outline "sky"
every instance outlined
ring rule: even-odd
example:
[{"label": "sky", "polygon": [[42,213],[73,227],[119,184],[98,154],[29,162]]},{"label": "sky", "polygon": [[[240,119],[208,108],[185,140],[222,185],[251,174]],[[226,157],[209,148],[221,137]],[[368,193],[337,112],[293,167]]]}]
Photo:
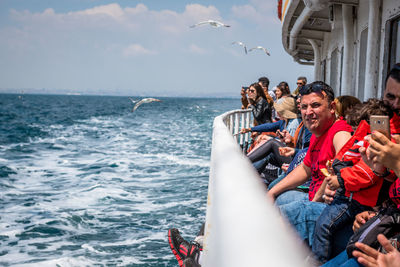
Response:
[{"label": "sky", "polygon": [[[112,1],[104,0],[0,0],[0,92],[118,95],[139,96],[193,96],[230,97],[239,96],[241,86],[246,86],[257,81],[259,77],[266,76],[271,80],[270,87],[277,85],[280,81],[287,81],[293,91],[298,76],[306,76],[309,80],[313,80],[313,67],[298,65],[283,49],[281,37],[281,23],[277,16],[277,0],[246,0],[216,1],[201,0],[187,1],[145,0],[141,1],[131,0]],[[219,20],[232,27],[214,28],[208,25],[192,28],[188,26],[207,19]],[[266,47],[272,56],[267,55],[260,50],[251,51],[246,55],[242,47],[231,42],[241,41],[249,48],[260,46]]]}]

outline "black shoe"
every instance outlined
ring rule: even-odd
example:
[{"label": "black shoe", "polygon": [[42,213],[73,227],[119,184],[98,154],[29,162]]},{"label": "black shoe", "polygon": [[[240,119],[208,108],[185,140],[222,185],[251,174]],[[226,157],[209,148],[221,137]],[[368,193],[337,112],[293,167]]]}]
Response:
[{"label": "black shoe", "polygon": [[201,265],[195,261],[195,260],[190,257],[186,258],[183,262],[183,267],[201,267]]},{"label": "black shoe", "polygon": [[190,243],[185,240],[180,234],[178,229],[174,228],[168,230],[168,239],[170,246],[171,249],[177,260],[180,267],[184,266],[183,262],[187,257],[190,251],[192,251],[191,247],[192,247]]}]

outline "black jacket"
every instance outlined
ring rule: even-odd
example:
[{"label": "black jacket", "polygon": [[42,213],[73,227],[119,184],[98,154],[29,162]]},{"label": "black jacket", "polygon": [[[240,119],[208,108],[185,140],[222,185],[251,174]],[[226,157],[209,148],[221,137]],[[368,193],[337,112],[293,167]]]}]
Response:
[{"label": "black jacket", "polygon": [[254,118],[257,122],[259,124],[269,123],[272,122],[272,108],[266,100],[260,97],[258,101],[255,103],[251,105],[251,107]]}]

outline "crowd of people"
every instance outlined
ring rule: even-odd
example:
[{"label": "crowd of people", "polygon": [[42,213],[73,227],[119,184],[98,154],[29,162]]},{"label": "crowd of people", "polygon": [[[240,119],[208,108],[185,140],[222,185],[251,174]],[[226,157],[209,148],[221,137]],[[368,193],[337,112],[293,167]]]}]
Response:
[{"label": "crowd of people", "polygon": [[[242,108],[251,108],[254,119],[254,127],[241,129],[241,135],[250,132],[253,141],[247,152],[247,156],[264,181],[268,189],[268,196],[273,199],[280,212],[295,229],[299,237],[310,249],[310,254],[307,260],[313,266],[376,266],[395,267],[400,266],[400,185],[400,87],[400,65],[398,62],[387,75],[382,99],[369,99],[363,102],[352,96],[341,96],[335,97],[333,89],[326,83],[319,81],[308,83],[306,77],[298,77],[297,88],[291,93],[287,82],[282,82],[272,90],[269,90],[269,80],[265,76],[241,91]],[[201,266],[201,255],[204,230],[204,224],[197,237],[191,242],[186,241],[175,228],[169,230],[168,234],[169,244],[180,266]],[[278,169],[277,173],[270,172],[271,165]]]}]

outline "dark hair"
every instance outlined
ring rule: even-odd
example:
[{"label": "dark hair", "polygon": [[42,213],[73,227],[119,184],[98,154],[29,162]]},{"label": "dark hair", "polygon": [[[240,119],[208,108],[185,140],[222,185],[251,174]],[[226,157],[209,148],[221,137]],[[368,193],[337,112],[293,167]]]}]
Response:
[{"label": "dark hair", "polygon": [[282,96],[289,95],[290,93],[290,91],[288,83],[284,81],[283,81],[279,83],[277,87],[281,90],[282,94]]},{"label": "dark hair", "polygon": [[312,93],[325,92],[327,96],[329,102],[334,101],[334,97],[335,98],[333,89],[328,85],[325,83],[321,81],[315,81],[315,82],[302,86],[299,91],[299,94],[303,96],[303,95],[307,95]]},{"label": "dark hair", "polygon": [[303,84],[307,84],[307,78],[303,76],[301,76],[297,78],[297,80],[301,80],[305,83]]},{"label": "dark hair", "polygon": [[259,96],[263,98],[271,105],[273,104],[273,100],[271,96],[269,94],[267,95],[265,94],[263,89],[259,83],[254,83],[250,85],[249,88],[252,87],[254,87],[256,89],[257,97],[258,98]]},{"label": "dark hair", "polygon": [[266,101],[267,99],[263,89],[262,88],[258,83],[254,83],[250,85],[249,88],[254,87],[256,90],[257,98],[260,97],[264,98]]},{"label": "dark hair", "polygon": [[400,63],[396,63],[389,72],[386,78],[385,83],[387,83],[387,81],[389,78],[390,77],[394,79],[399,83],[400,83]]},{"label": "dark hair", "polygon": [[258,80],[258,82],[261,82],[265,87],[269,87],[269,83],[270,83],[269,79],[266,77],[260,77]]},{"label": "dark hair", "polygon": [[371,98],[361,104],[358,104],[350,108],[347,113],[345,117],[348,124],[352,126],[358,126],[361,120],[364,120],[370,123],[369,119],[371,115],[388,115],[391,119],[393,116],[393,112],[390,106],[383,102],[385,101]]}]

